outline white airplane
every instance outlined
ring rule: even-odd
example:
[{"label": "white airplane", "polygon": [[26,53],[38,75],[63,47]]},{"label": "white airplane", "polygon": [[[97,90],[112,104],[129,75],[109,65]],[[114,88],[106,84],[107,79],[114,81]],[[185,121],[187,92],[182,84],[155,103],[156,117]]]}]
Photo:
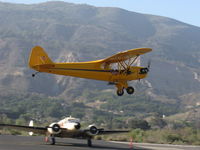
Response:
[{"label": "white airplane", "polygon": [[16,125],[8,124],[0,124],[0,128],[8,128],[26,131],[30,132],[29,133],[29,135],[33,135],[33,133],[39,134],[46,135],[45,140],[47,143],[50,136],[51,140],[51,144],[54,145],[55,145],[56,142],[55,137],[66,138],[74,138],[87,139],[87,143],[90,148],[92,145],[92,140],[91,140],[95,135],[112,134],[119,133],[123,133],[130,132],[127,130],[105,130],[102,128],[98,128],[94,125],[90,125],[85,129],[81,129],[81,126],[80,121],[78,118],[74,118],[70,116],[71,117],[67,117],[57,122],[52,123],[48,126],[44,127],[37,127],[33,126],[33,121],[30,121],[30,122],[29,126]]}]

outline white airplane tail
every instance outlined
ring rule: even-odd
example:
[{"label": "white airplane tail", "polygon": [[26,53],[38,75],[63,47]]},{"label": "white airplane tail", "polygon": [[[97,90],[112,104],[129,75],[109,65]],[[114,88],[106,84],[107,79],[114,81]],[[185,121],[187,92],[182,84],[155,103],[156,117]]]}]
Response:
[{"label": "white airplane tail", "polygon": [[[34,123],[33,125],[33,120],[31,120],[29,124],[30,127],[33,127]],[[29,132],[29,135],[32,136],[33,134],[33,132]]]}]

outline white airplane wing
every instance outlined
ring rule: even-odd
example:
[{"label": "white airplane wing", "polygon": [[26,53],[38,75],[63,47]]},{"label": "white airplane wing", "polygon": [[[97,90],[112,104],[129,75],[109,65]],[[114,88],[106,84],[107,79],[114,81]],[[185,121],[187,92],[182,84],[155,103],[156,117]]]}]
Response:
[{"label": "white airplane wing", "polygon": [[102,128],[98,128],[94,126],[90,126],[90,128],[83,130],[83,134],[84,133],[88,135],[99,135],[110,134],[125,133],[130,132],[130,130],[105,130]]},{"label": "white airplane wing", "polygon": [[[54,134],[56,138],[57,137],[88,137],[98,135],[111,134],[124,133],[131,132],[128,130],[105,130],[102,128],[96,128],[95,126],[91,126],[90,128],[83,130],[73,130],[71,131],[64,128],[60,128],[59,130],[61,131],[56,131],[58,132]],[[0,124],[0,128],[7,128],[19,130],[30,132],[32,132],[36,134],[46,135],[47,132],[49,132],[48,129],[51,128],[53,129],[54,128],[50,126],[44,127],[26,126],[20,125],[2,124]]]},{"label": "white airplane wing", "polygon": [[31,132],[38,134],[45,134],[47,131],[47,127],[40,127],[26,126],[18,125],[4,124],[0,124],[0,128],[8,128],[13,129],[26,131]]},{"label": "white airplane wing", "polygon": [[111,134],[124,133],[130,132],[130,130],[100,130],[98,134],[98,135]]}]

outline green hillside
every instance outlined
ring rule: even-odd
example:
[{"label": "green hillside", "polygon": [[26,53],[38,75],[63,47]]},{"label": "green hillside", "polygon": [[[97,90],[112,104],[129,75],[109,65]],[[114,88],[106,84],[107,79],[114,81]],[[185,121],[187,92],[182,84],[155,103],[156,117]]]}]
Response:
[{"label": "green hillside", "polygon": [[[71,115],[82,119],[86,121],[111,128],[117,128],[130,127],[127,122],[130,119],[148,120],[148,118],[156,115],[160,116],[164,115],[169,116],[179,113],[185,113],[196,107],[199,102],[198,93],[200,90],[200,48],[200,28],[193,26],[168,18],[157,16],[136,13],[117,8],[96,7],[85,5],[79,5],[62,2],[52,2],[30,5],[14,4],[4,3],[0,2],[0,113],[1,121],[23,123],[27,123],[30,119],[34,119],[39,123],[49,122],[65,116]],[[151,59],[152,64],[149,76],[146,80],[130,82],[136,89],[135,95],[126,95],[122,97],[117,97],[115,93],[115,87],[109,86],[104,82],[61,76],[52,75],[41,73],[34,78],[30,77],[34,71],[28,68],[28,59],[31,48],[37,44],[45,48],[52,60],[56,62],[87,61],[105,58],[118,52],[129,49],[141,47],[150,47],[154,51],[141,57],[142,65],[147,65],[148,60]]]}]

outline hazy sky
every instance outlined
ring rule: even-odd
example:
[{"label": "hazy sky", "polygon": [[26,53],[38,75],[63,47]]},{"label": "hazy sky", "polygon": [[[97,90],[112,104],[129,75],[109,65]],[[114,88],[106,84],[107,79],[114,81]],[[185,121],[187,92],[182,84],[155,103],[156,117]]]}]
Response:
[{"label": "hazy sky", "polygon": [[[96,6],[117,7],[136,12],[150,14],[164,16],[176,19],[183,22],[190,24],[195,25],[200,27],[200,0],[61,0],[63,1],[75,3],[81,3],[88,4]],[[0,1],[16,3],[25,3],[27,4],[36,3],[48,1],[53,1],[51,0],[0,0]],[[59,0],[54,0],[57,1]]]}]

